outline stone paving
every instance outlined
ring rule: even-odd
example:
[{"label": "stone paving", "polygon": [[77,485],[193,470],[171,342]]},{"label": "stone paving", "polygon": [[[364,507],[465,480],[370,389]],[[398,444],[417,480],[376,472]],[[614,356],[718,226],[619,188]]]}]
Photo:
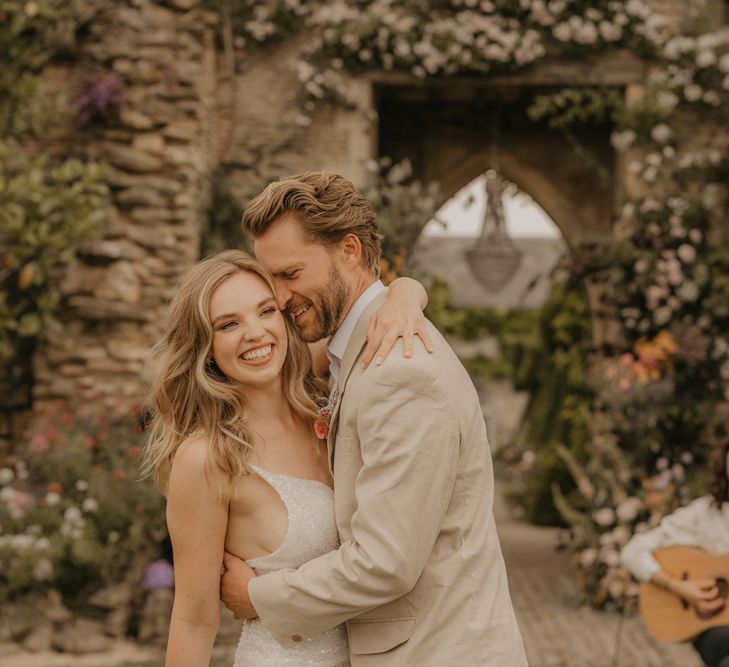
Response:
[{"label": "stone paving", "polygon": [[567,554],[557,552],[555,548],[557,535],[555,529],[535,527],[512,518],[503,502],[499,500],[496,507],[496,519],[508,572],[511,592],[531,667],[701,667],[702,663],[690,645],[679,645],[656,641],[647,635],[639,617],[622,618],[618,613],[602,612],[576,605],[576,586]]}]

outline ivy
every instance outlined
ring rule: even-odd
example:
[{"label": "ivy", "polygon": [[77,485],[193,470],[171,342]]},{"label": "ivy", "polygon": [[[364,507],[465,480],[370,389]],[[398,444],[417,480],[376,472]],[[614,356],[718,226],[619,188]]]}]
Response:
[{"label": "ivy", "polygon": [[53,37],[60,25],[73,24],[77,8],[76,3],[63,0],[0,0],[0,129],[3,139],[0,143],[0,316],[0,384],[5,410],[12,405],[23,405],[14,398],[29,381],[28,372],[17,369],[27,366],[37,340],[41,340],[56,323],[56,316],[60,305],[59,270],[71,263],[80,244],[97,234],[108,194],[102,165],[76,157],[60,160],[43,154],[42,149],[47,136],[49,119],[53,116],[63,117],[66,112],[64,99],[45,95],[42,86],[42,69],[54,55]]}]

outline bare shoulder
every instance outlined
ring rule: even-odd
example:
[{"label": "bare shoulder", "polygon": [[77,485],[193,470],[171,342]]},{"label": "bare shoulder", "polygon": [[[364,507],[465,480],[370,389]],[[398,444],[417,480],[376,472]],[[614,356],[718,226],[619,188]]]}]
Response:
[{"label": "bare shoulder", "polygon": [[173,467],[196,468],[204,468],[207,458],[210,446],[209,439],[204,435],[200,434],[196,434],[185,439],[178,448],[174,456],[173,463]]},{"label": "bare shoulder", "polygon": [[205,480],[209,482],[215,481],[219,472],[216,467],[208,464],[210,448],[210,442],[207,436],[201,434],[188,437],[179,446],[174,456],[170,473],[170,483],[177,481],[187,483],[193,480]]}]

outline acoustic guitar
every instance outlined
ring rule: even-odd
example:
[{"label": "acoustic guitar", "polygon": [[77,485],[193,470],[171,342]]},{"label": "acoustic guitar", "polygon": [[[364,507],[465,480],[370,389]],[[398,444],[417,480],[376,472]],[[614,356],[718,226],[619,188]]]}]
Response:
[{"label": "acoustic guitar", "polygon": [[671,576],[682,579],[713,579],[717,581],[720,597],[724,599],[724,605],[719,611],[708,614],[701,614],[685,600],[649,582],[641,584],[639,606],[641,615],[650,634],[655,638],[671,642],[679,642],[691,639],[709,628],[729,624],[729,555],[715,556],[708,555],[696,549],[683,546],[673,546],[655,550],[653,554],[663,569]]}]

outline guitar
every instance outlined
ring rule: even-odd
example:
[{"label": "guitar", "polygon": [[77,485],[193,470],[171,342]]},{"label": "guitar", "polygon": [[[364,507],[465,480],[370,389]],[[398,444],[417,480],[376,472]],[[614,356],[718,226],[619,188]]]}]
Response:
[{"label": "guitar", "polygon": [[701,614],[688,602],[650,582],[641,584],[639,606],[641,615],[650,634],[655,638],[671,642],[679,642],[689,640],[709,628],[729,624],[729,555],[715,556],[708,555],[696,549],[683,546],[673,546],[655,550],[653,554],[663,569],[671,576],[682,579],[716,579],[720,597],[726,602],[719,611],[708,614]]}]

